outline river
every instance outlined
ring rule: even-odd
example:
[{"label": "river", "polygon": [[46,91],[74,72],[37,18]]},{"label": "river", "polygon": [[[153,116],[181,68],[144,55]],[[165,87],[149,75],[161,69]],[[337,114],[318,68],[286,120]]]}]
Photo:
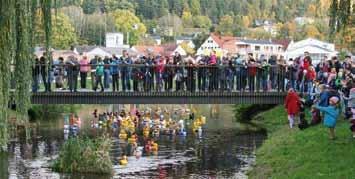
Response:
[{"label": "river", "polygon": [[[159,152],[157,156],[145,156],[138,160],[129,156],[129,164],[124,167],[114,165],[114,176],[102,176],[79,174],[61,174],[53,172],[49,167],[51,162],[57,155],[61,146],[64,142],[63,125],[63,120],[53,120],[41,121],[39,125],[31,130],[31,138],[27,143],[23,133],[19,132],[17,136],[13,138],[8,146],[8,154],[0,153],[0,178],[21,179],[63,178],[72,179],[80,178],[97,179],[120,178],[247,178],[246,173],[255,160],[255,151],[261,144],[266,136],[262,134],[241,134],[234,128],[233,115],[231,106],[225,105],[195,105],[194,108],[201,114],[207,117],[207,123],[203,130],[203,136],[199,138],[191,134],[186,137],[173,137],[161,136],[158,141],[159,145]],[[94,106],[87,106],[78,112],[79,116],[83,119],[83,125],[81,133],[88,133],[92,130],[89,128],[90,124],[91,112]],[[185,155],[189,151],[194,151],[195,155]]]}]

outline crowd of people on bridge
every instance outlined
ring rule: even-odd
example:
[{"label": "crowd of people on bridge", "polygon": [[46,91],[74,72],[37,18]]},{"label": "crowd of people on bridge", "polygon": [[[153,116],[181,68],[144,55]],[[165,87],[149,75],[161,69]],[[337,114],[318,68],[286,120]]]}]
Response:
[{"label": "crowd of people on bridge", "polygon": [[[214,51],[209,55],[196,58],[183,58],[178,52],[173,56],[150,55],[133,58],[125,50],[122,57],[113,56],[103,58],[98,56],[89,60],[87,56],[83,56],[80,60],[74,57],[69,57],[65,60],[61,57],[49,64],[45,54],[39,58],[35,57],[35,62],[33,68],[33,92],[37,92],[41,81],[46,92],[51,91],[53,82],[56,89],[68,89],[72,92],[76,92],[78,88],[83,89],[102,90],[100,91],[146,92],[155,91],[159,92],[184,91],[194,92],[229,91],[268,91],[273,90],[284,91],[287,87],[285,79],[289,79],[294,86],[297,79],[293,70],[294,66],[288,66],[285,59],[272,56],[268,59],[263,55],[259,58],[255,58],[252,53],[245,57],[238,55],[234,56],[218,57]],[[305,82],[299,80],[300,85],[303,89]],[[294,64],[299,65],[297,59]]]},{"label": "crowd of people on bridge", "polygon": [[[119,58],[115,55],[103,58],[96,55],[92,60],[84,55],[79,59],[72,57],[55,59],[51,64],[46,58],[46,54],[39,58],[35,57],[35,62],[33,68],[33,92],[39,92],[39,82],[42,81],[46,92],[52,91],[51,86],[55,83],[55,88],[64,90],[69,89],[70,92],[77,92],[80,78],[80,89],[120,92],[170,92],[174,91],[197,92],[241,92],[290,91],[286,101],[286,106],[291,129],[294,125],[296,116],[301,116],[300,124],[304,124],[302,110],[303,106],[315,104],[312,110],[312,124],[318,124],[324,117],[326,126],[330,128],[331,138],[334,138],[335,119],[340,111],[354,124],[351,128],[355,136],[355,105],[354,101],[355,93],[354,85],[355,69],[355,60],[350,56],[341,59],[337,56],[329,57],[325,56],[315,64],[308,52],[294,59],[287,60],[282,57],[272,56],[267,58],[264,54],[256,58],[254,54],[218,57],[214,50],[210,55],[184,58],[178,53],[172,56],[163,56],[151,54],[134,58],[129,55],[127,51],[123,51],[123,55]],[[298,94],[303,94],[300,98]]]},{"label": "crowd of people on bridge", "polygon": [[51,91],[52,84],[55,84],[55,90],[62,89],[75,93],[78,89],[85,90],[90,90],[133,92],[149,92],[154,91],[158,92],[187,91],[191,92],[240,91],[258,92],[265,91],[285,91],[292,88],[298,91],[311,93],[316,84],[326,84],[338,89],[342,86],[343,80],[348,80],[354,73],[354,64],[349,55],[342,62],[336,56],[329,59],[325,56],[318,65],[313,64],[310,56],[307,51],[300,58],[286,60],[282,57],[272,56],[268,58],[263,54],[257,59],[252,53],[245,56],[238,55],[232,56],[218,57],[214,51],[209,55],[194,58],[190,57],[184,59],[178,52],[173,56],[163,56],[150,54],[145,56],[134,58],[129,55],[127,51],[123,51],[123,55],[120,58],[113,54],[112,57],[101,57],[97,56],[91,59],[84,55],[79,59],[72,57],[65,59],[61,57],[50,63],[46,59],[46,54],[39,58],[35,57],[35,62],[33,68],[33,92],[38,92],[41,80],[45,91]]}]

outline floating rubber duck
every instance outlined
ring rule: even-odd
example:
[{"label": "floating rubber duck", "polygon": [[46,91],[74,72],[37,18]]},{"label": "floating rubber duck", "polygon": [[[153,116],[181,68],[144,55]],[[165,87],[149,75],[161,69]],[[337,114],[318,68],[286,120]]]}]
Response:
[{"label": "floating rubber duck", "polygon": [[132,136],[133,137],[128,138],[128,143],[131,144],[135,144],[136,142],[136,138]]},{"label": "floating rubber duck", "polygon": [[204,125],[206,124],[206,117],[205,116],[201,116],[201,124]]},{"label": "floating rubber duck", "polygon": [[197,131],[199,139],[200,138],[202,137],[202,127],[199,127]]},{"label": "floating rubber duck", "polygon": [[150,131],[150,129],[146,127],[146,128],[143,129],[143,136],[145,137],[149,137]]},{"label": "floating rubber duck", "polygon": [[151,149],[154,153],[154,151],[158,151],[158,144],[156,142],[152,141],[151,144]]},{"label": "floating rubber duck", "polygon": [[127,157],[128,156],[124,155],[121,160],[119,160],[120,165],[127,165],[128,163]]},{"label": "floating rubber duck", "polygon": [[135,151],[134,150],[134,154],[138,160],[142,155],[143,153],[143,147],[137,147]]},{"label": "floating rubber duck", "polygon": [[153,134],[151,134],[155,137],[159,137],[160,133],[159,129],[157,128],[156,127],[153,131]]},{"label": "floating rubber duck", "polygon": [[125,139],[123,140],[127,139],[127,132],[126,134],[125,130],[121,130],[119,136],[120,139]]}]

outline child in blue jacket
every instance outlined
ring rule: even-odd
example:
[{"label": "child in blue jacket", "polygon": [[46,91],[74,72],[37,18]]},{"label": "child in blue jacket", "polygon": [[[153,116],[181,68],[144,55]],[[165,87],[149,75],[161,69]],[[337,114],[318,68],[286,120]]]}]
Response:
[{"label": "child in blue jacket", "polygon": [[329,99],[329,105],[328,107],[324,107],[317,105],[314,107],[324,113],[324,125],[328,128],[329,128],[330,139],[333,140],[335,139],[335,131],[334,131],[336,124],[338,118],[340,113],[340,109],[337,106],[339,99],[338,97],[334,96]]}]

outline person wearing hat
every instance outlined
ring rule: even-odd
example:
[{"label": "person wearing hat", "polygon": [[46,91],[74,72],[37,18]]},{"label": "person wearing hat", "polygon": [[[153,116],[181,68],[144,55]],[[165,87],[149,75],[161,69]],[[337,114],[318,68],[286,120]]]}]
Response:
[{"label": "person wearing hat", "polygon": [[329,99],[329,106],[327,107],[322,107],[318,105],[317,105],[314,107],[324,113],[324,124],[329,130],[330,139],[333,140],[335,139],[335,129],[336,123],[340,113],[340,109],[338,108],[339,98],[336,96],[334,96]]}]

